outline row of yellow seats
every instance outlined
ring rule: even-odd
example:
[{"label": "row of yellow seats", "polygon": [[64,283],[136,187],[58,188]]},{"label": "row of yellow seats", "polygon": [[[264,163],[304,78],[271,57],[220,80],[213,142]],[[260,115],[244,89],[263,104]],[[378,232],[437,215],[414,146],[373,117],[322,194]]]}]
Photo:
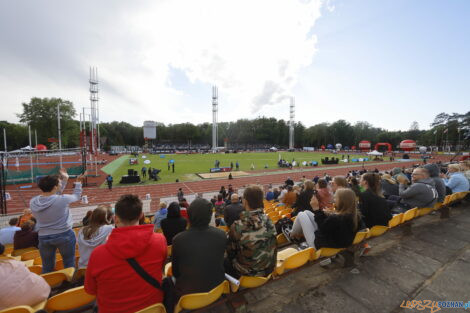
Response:
[{"label": "row of yellow seats", "polygon": [[44,310],[49,313],[59,311],[67,311],[77,309],[86,305],[91,304],[95,300],[95,296],[86,293],[83,286],[79,287],[73,288],[54,296],[43,302],[33,307],[23,305],[10,308],[0,311],[0,313],[32,313],[38,310]]}]

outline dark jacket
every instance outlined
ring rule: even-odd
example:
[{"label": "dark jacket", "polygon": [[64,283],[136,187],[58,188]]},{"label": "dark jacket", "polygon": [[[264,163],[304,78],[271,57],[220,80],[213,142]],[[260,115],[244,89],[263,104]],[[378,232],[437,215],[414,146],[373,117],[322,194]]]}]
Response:
[{"label": "dark jacket", "polygon": [[15,232],[14,237],[14,250],[22,249],[32,247],[38,247],[38,233],[31,230],[27,231],[21,230]]},{"label": "dark jacket", "polygon": [[437,201],[439,202],[443,202],[445,198],[446,194],[446,189],[445,184],[443,179],[439,177],[440,170],[438,165],[433,163],[434,164],[427,164],[423,166],[428,170],[430,174],[430,178],[434,181],[436,190],[438,194],[438,198]]},{"label": "dark jacket", "polygon": [[399,194],[402,199],[402,202],[406,204],[411,208],[415,208],[416,207],[420,208],[429,207],[433,207],[437,201],[438,196],[437,192],[435,188],[435,184],[432,178],[426,178],[413,183],[410,187],[400,184],[399,187]]},{"label": "dark jacket", "polygon": [[386,202],[385,198],[380,197],[374,194],[371,190],[367,190],[359,195],[359,208],[362,215],[362,218],[365,224],[369,228],[378,225],[388,226],[388,222],[392,217],[391,211]]},{"label": "dark jacket", "polygon": [[239,219],[240,217],[240,213],[245,210],[241,203],[233,203],[226,206],[224,213],[224,219],[227,226],[230,227],[233,223],[235,221]]},{"label": "dark jacket", "polygon": [[353,241],[358,228],[355,228],[353,224],[353,216],[348,214],[327,214],[320,210],[314,212],[315,220],[319,228],[315,233],[315,247],[318,249],[322,247],[341,248],[349,247]]},{"label": "dark jacket", "polygon": [[185,218],[181,217],[179,205],[174,202],[169,205],[168,210],[167,217],[161,221],[161,227],[165,237],[168,245],[172,245],[172,240],[175,235],[185,230],[187,226],[187,221]]},{"label": "dark jacket", "polygon": [[398,196],[399,194],[399,187],[397,182],[397,184],[393,184],[388,181],[384,179],[381,180],[382,191],[385,197],[394,196]]},{"label": "dark jacket", "polygon": [[172,251],[172,269],[173,275],[176,279],[176,287],[179,295],[191,293],[207,292],[217,286],[225,279],[224,260],[224,254],[227,241],[226,233],[222,230],[207,225],[205,228],[199,228],[193,227],[175,236],[173,240]]},{"label": "dark jacket", "polygon": [[200,208],[195,213],[191,206],[188,211],[191,226],[189,229],[176,235],[173,240],[172,251],[172,271],[176,281],[176,287],[177,293],[179,296],[190,293],[208,292],[218,285],[225,279],[224,260],[224,254],[227,243],[227,237],[225,232],[219,229],[209,226],[211,215],[211,207],[208,201],[208,208]]},{"label": "dark jacket", "polygon": [[297,215],[300,212],[307,210],[312,211],[310,204],[311,199],[314,194],[314,190],[304,190],[297,196],[296,201],[293,206],[294,207],[293,216]]}]

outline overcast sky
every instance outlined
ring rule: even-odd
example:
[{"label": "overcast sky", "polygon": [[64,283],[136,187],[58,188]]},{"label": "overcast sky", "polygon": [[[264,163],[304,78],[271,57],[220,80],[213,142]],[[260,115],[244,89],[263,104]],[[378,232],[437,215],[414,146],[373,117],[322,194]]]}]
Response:
[{"label": "overcast sky", "polygon": [[219,89],[219,122],[267,115],[285,119],[289,117],[289,97],[294,95],[296,104],[296,119],[309,126],[342,118],[352,123],[362,120],[391,130],[408,128],[415,119],[422,128],[428,128],[435,115],[441,112],[467,112],[470,108],[470,0],[311,0],[198,0],[138,1],[96,0],[66,1],[60,0],[24,1],[0,0],[0,120],[18,122],[15,114],[22,111],[21,102],[28,102],[31,97],[59,97],[72,101],[77,110],[89,105],[88,78],[90,65],[97,67],[100,81],[100,115],[102,121],[124,121],[141,126],[144,120],[155,120],[166,124],[186,122],[198,123],[211,122],[211,85],[216,84]]}]

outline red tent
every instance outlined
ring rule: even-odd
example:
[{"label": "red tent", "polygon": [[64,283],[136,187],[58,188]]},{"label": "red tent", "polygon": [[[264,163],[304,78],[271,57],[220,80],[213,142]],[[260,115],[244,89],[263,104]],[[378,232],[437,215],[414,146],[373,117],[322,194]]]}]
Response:
[{"label": "red tent", "polygon": [[387,147],[387,151],[390,152],[392,151],[392,147],[390,143],[378,143],[376,144],[374,149],[378,151],[380,151],[379,148],[379,147],[383,146]]}]

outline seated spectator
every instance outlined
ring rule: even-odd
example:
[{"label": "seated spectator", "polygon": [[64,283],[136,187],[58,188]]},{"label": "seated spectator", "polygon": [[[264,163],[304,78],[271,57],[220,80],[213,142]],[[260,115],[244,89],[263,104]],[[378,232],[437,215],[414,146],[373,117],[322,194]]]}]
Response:
[{"label": "seated spectator", "polygon": [[273,191],[274,200],[278,200],[279,196],[280,196],[280,192],[278,188],[274,188]]},{"label": "seated spectator", "polygon": [[383,194],[385,198],[389,199],[389,196],[398,196],[399,194],[399,190],[397,181],[395,179],[394,180],[390,174],[383,174],[382,177],[381,185],[382,189],[382,194]]},{"label": "seated spectator", "polygon": [[229,233],[229,241],[227,247],[227,258],[225,261],[225,272],[238,279],[241,275],[250,276],[266,276],[272,273],[276,265],[277,260],[276,231],[271,221],[263,212],[263,190],[258,186],[251,185],[246,188],[243,195],[243,205],[245,209],[240,215],[240,219],[234,222],[230,228]]},{"label": "seated spectator", "polygon": [[225,203],[223,196],[223,194],[219,193],[217,196],[217,200],[214,206],[215,212],[215,218],[216,224],[217,226],[224,225],[225,225],[224,217]]},{"label": "seated spectator", "polygon": [[21,230],[21,228],[16,226],[18,223],[18,218],[14,217],[16,218],[11,218],[9,221],[9,226],[0,229],[0,243],[4,245],[11,244],[15,243],[14,242],[14,236],[16,232]]},{"label": "seated spectator", "polygon": [[289,177],[288,177],[285,182],[285,185],[288,186],[294,186],[294,181]]},{"label": "seated spectator", "polygon": [[106,220],[107,210],[105,205],[99,205],[94,211],[93,209],[88,225],[80,229],[78,236],[78,247],[80,256],[78,264],[78,268],[87,267],[88,261],[93,250],[98,246],[105,243],[109,235],[115,226],[111,225],[108,225]]},{"label": "seated spectator", "polygon": [[[444,182],[446,186],[450,188],[452,191],[452,193],[463,192],[469,191],[469,182],[467,178],[465,176],[460,170],[460,166],[457,164],[452,164],[448,165],[448,171],[447,178],[444,178]],[[445,175],[442,176],[445,177]]]},{"label": "seated spectator", "polygon": [[291,185],[288,185],[287,188],[287,192],[283,198],[282,204],[283,202],[287,207],[291,207],[295,202],[297,198],[297,195]]},{"label": "seated spectator", "polygon": [[[27,267],[20,261],[8,259],[0,259],[0,275],[1,279],[0,290],[0,311],[11,307],[23,305],[34,306],[47,299],[50,293],[51,288],[43,278],[29,271]],[[1,250],[0,254],[4,252]]]},{"label": "seated spectator", "polygon": [[181,216],[179,204],[176,202],[172,202],[168,207],[167,217],[161,221],[161,226],[168,245],[172,245],[172,240],[175,235],[185,230],[187,226],[187,220]]},{"label": "seated spectator", "polygon": [[178,234],[173,238],[172,253],[172,270],[173,276],[176,280],[175,286],[178,299],[182,295],[193,293],[208,292],[225,280],[224,261],[224,255],[227,242],[226,232],[208,225],[212,214],[212,206],[209,201],[202,199],[196,199],[191,204],[188,210],[190,225],[189,229]]},{"label": "seated spectator", "polygon": [[292,211],[292,216],[296,216],[299,212],[306,210],[312,211],[310,204],[311,199],[314,194],[314,183],[311,181],[305,181],[304,186],[304,188],[297,197],[296,201],[293,206],[294,208],[293,213]]},{"label": "seated spectator", "polygon": [[185,198],[183,198],[182,201],[179,202],[180,211],[180,215],[187,220],[188,220],[188,216],[187,209],[189,206],[189,204]]},{"label": "seated spectator", "polygon": [[221,186],[221,188],[219,192],[219,194],[221,194],[223,199],[225,199],[227,195],[227,192],[224,186]]},{"label": "seated spectator", "polygon": [[335,193],[338,188],[349,188],[349,186],[345,177],[343,176],[334,176],[331,182],[331,188],[333,193]]},{"label": "seated spectator", "polygon": [[21,230],[15,232],[14,237],[14,250],[24,249],[26,248],[35,247],[37,248],[39,243],[38,238],[38,233],[33,231],[34,227],[34,222],[30,220],[26,220],[21,227]]},{"label": "seated spectator", "polygon": [[439,176],[440,174],[440,169],[438,165],[434,163],[432,164],[427,164],[423,166],[424,168],[428,170],[430,174],[430,178],[434,181],[436,190],[438,194],[437,202],[443,202],[445,198],[446,194],[446,187],[443,179]]},{"label": "seated spectator", "polygon": [[86,173],[78,176],[74,186],[73,194],[69,195],[62,194],[69,177],[65,169],[61,169],[59,177],[55,175],[49,175],[44,177],[39,180],[38,186],[41,190],[41,194],[32,198],[30,202],[30,207],[37,221],[39,229],[39,249],[42,261],[42,273],[47,273],[53,271],[55,267],[56,255],[58,249],[63,259],[64,268],[75,267],[75,256],[76,236],[72,229],[73,223],[72,216],[70,213],[69,204],[81,200],[82,185],[81,183],[84,178]]},{"label": "seated spectator", "polygon": [[360,188],[358,180],[354,177],[353,176],[350,180],[350,188],[353,190],[357,197],[359,196],[361,192],[361,188]]},{"label": "seated spectator", "polygon": [[23,212],[23,216],[22,214],[19,218],[18,225],[16,226],[21,227],[22,227],[23,223],[27,221],[31,220],[32,216],[33,217],[32,213],[30,209],[25,209]]},{"label": "seated spectator", "polygon": [[244,209],[243,205],[240,203],[238,194],[233,193],[230,200],[231,200],[231,204],[230,204],[225,208],[224,213],[224,220],[226,224],[226,226],[231,227],[231,226],[234,222],[240,218],[240,216],[241,212],[245,210]]},{"label": "seated spectator", "polygon": [[339,188],[335,194],[336,211],[326,213],[324,210],[320,210],[316,197],[312,197],[311,205],[313,209],[313,213],[309,211],[300,212],[294,222],[290,236],[296,238],[304,237],[308,245],[317,249],[324,247],[341,248],[345,248],[351,245],[358,230],[362,228],[359,214],[357,208],[356,196],[352,190],[348,188]]},{"label": "seated spectator", "polygon": [[94,211],[91,210],[87,211],[87,212],[85,216],[82,220],[82,224],[83,226],[87,226],[89,223],[89,221],[93,212]]},{"label": "seated spectator", "polygon": [[164,235],[153,232],[153,225],[138,225],[140,218],[143,214],[141,201],[136,195],[122,195],[115,205],[115,216],[117,228],[112,231],[106,243],[95,248],[90,257],[85,277],[85,289],[87,293],[97,296],[98,312],[134,312],[156,303],[163,301],[163,292],[145,281],[136,271],[130,262],[134,261],[149,275],[161,283],[163,265],[167,255],[167,247]]},{"label": "seated spectator", "polygon": [[153,223],[154,223],[154,231],[161,228],[161,221],[167,217],[167,211],[168,213],[166,202],[160,202],[158,211],[155,212]]},{"label": "seated spectator", "polygon": [[463,161],[460,163],[461,169],[468,181],[470,182],[470,160],[466,159],[468,160]]},{"label": "seated spectator", "polygon": [[106,218],[107,222],[109,225],[113,225],[115,224],[114,217],[115,213],[114,215],[114,208],[111,208],[111,206],[109,206],[105,209],[107,209],[107,213]]},{"label": "seated spectator", "polygon": [[433,207],[437,201],[438,194],[435,188],[435,183],[429,176],[429,172],[424,168],[416,168],[412,174],[412,183],[408,188],[407,184],[407,180],[405,176],[398,176],[399,188],[399,195],[401,199],[398,203],[398,206],[402,212],[416,207],[420,208],[429,207]]},{"label": "seated spectator", "polygon": [[329,189],[328,188],[328,184],[326,180],[324,179],[319,179],[318,182],[318,186],[317,190],[316,197],[318,201],[320,210],[323,210],[327,208],[332,207],[333,199],[332,195]]},{"label": "seated spectator", "polygon": [[371,228],[376,225],[388,226],[388,222],[392,217],[390,209],[385,199],[382,194],[380,183],[380,175],[373,173],[367,173],[362,175],[360,185],[366,190],[359,195],[359,208],[366,227]]},{"label": "seated spectator", "polygon": [[267,193],[266,194],[266,199],[267,201],[271,201],[275,199],[273,190],[270,188],[269,188]]}]

